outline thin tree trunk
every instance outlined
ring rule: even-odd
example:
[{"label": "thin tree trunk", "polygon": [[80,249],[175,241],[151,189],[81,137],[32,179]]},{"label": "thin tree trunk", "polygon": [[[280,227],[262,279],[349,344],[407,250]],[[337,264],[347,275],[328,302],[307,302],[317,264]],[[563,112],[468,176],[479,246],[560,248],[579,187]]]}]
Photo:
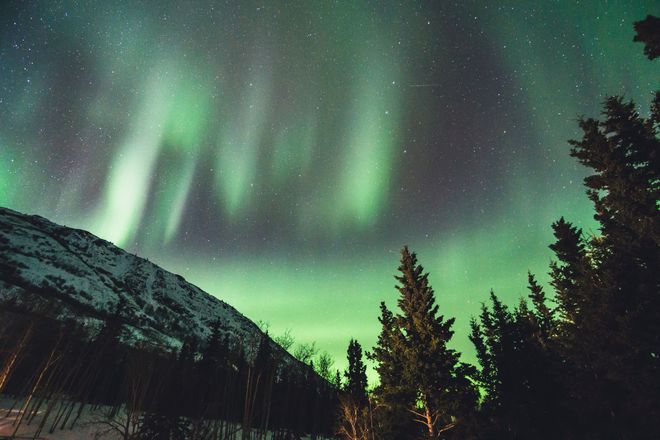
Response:
[{"label": "thin tree trunk", "polygon": [[0,393],[1,395],[8,381],[8,379],[14,366],[17,361],[19,356],[22,352],[32,332],[34,324],[32,322],[21,339],[19,343],[0,372]]},{"label": "thin tree trunk", "polygon": [[429,437],[431,439],[435,438],[434,427],[432,416],[429,410],[428,405],[425,404],[425,420],[428,431]]},{"label": "thin tree trunk", "polygon": [[18,418],[14,421],[15,427],[12,437],[15,437],[18,431],[29,406],[45,374],[50,367],[56,360],[54,358],[56,349],[59,344],[56,344],[54,348],[51,350],[50,354],[29,395],[28,395],[24,404],[19,412]]}]

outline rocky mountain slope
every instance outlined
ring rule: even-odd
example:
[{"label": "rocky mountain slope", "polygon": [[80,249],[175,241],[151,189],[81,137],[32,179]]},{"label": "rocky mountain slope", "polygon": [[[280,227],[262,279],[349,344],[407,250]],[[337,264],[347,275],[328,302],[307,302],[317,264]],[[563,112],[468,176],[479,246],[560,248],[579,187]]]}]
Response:
[{"label": "rocky mountain slope", "polygon": [[[218,319],[222,330],[233,344],[241,344],[248,354],[254,350],[263,334],[255,324],[229,305],[187,282],[183,277],[169,272],[145,259],[129,253],[88,232],[57,225],[41,217],[23,214],[0,207],[0,300],[11,300],[19,303],[41,301],[59,306],[48,310],[59,318],[72,317],[91,326],[116,312],[120,299],[125,301],[121,318],[135,341],[145,340],[167,348],[179,348],[184,338],[195,336],[203,343],[210,333],[210,324]],[[273,342],[275,350],[289,363],[297,365],[297,361]]]}]

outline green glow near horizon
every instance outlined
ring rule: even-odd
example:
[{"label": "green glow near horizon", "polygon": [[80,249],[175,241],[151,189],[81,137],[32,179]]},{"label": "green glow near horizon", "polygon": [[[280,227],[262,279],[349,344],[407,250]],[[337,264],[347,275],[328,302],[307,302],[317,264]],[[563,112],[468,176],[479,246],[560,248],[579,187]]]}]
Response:
[{"label": "green glow near horizon", "polygon": [[162,264],[237,308],[253,320],[268,321],[275,335],[289,328],[301,342],[317,341],[343,367],[348,338],[357,337],[368,350],[378,335],[378,302],[395,303],[394,275],[401,245],[411,245],[430,274],[443,314],[457,317],[454,345],[473,361],[467,326],[491,288],[509,304],[524,295],[528,268],[546,280],[552,222],[562,215],[589,231],[596,230],[581,181],[585,173],[568,154],[567,139],[578,136],[577,116],[597,116],[603,97],[621,92],[647,110],[651,92],[660,86],[656,65],[643,57],[641,45],[632,42],[632,23],[650,13],[660,15],[657,2],[587,2],[578,7],[570,1],[523,4],[518,2],[405,5],[309,1],[284,7],[248,1],[226,6],[203,0],[183,11],[178,2],[162,1],[157,11],[138,5],[107,2],[89,6],[67,1],[25,4],[27,14],[0,22],[0,204],[85,229]]}]

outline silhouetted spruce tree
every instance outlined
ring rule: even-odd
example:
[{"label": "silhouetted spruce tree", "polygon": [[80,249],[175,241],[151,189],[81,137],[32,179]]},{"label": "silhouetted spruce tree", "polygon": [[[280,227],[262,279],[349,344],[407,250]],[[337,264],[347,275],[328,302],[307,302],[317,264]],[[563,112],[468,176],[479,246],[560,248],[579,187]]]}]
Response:
[{"label": "silhouetted spruce tree", "polygon": [[202,366],[207,365],[209,368],[213,366],[220,366],[226,361],[228,353],[228,349],[223,338],[222,323],[216,319],[211,323],[210,328],[211,332],[207,341],[206,346],[202,352]]},{"label": "silhouetted spruce tree", "polygon": [[645,20],[639,21],[634,23],[636,34],[633,41],[642,42],[646,45],[644,51],[648,58],[652,60],[660,56],[660,18],[650,15],[648,15]]},{"label": "silhouetted spruce tree", "polygon": [[[395,365],[401,368],[394,377],[395,389],[405,390],[407,396],[413,396],[413,406],[406,409],[420,426],[426,438],[443,438],[453,435],[452,431],[459,432],[457,425],[461,425],[468,416],[474,404],[476,393],[468,376],[474,373],[473,369],[459,361],[460,353],[446,346],[453,335],[451,328],[454,322],[454,318],[446,319],[439,314],[433,290],[428,281],[428,275],[417,261],[416,255],[404,247],[401,253],[400,275],[395,277],[399,283],[398,289],[400,294],[398,305],[402,313],[391,318],[385,317],[384,330],[389,337],[388,354],[377,361],[391,362],[390,357],[395,360]],[[386,405],[388,394],[380,392],[380,396]],[[387,371],[388,376],[393,371]]]},{"label": "silhouetted spruce tree", "polygon": [[556,255],[557,260],[550,263],[551,284],[555,291],[558,304],[558,311],[563,319],[563,329],[568,332],[568,337],[577,335],[582,325],[583,312],[590,312],[584,308],[588,297],[588,290],[594,277],[591,272],[592,266],[586,252],[582,231],[565,221],[563,217],[552,225],[555,241],[550,247]]},{"label": "silhouetted spruce tree", "polygon": [[93,349],[89,362],[94,364],[92,373],[95,377],[92,382],[94,386],[90,390],[90,395],[114,405],[119,404],[122,375],[122,370],[126,363],[126,351],[122,346],[122,339],[124,335],[123,317],[128,306],[124,296],[120,296],[117,305],[113,313],[107,317],[92,343]]},{"label": "silhouetted spruce tree", "polygon": [[344,374],[346,382],[345,392],[351,395],[358,403],[366,403],[367,399],[367,384],[366,367],[363,361],[362,354],[362,350],[361,346],[357,340],[351,339],[348,346],[347,353],[348,367]]},{"label": "silhouetted spruce tree", "polygon": [[552,283],[556,290],[558,307],[563,318],[559,327],[560,342],[570,373],[564,376],[574,379],[568,383],[581,425],[580,435],[586,437],[646,435],[660,436],[659,412],[660,404],[660,310],[660,216],[658,212],[658,201],[660,193],[660,142],[658,138],[658,124],[660,120],[660,93],[656,93],[649,118],[641,118],[632,102],[625,102],[619,97],[607,98],[604,107],[604,120],[584,119],[579,123],[584,133],[582,139],[571,141],[571,155],[593,171],[585,180],[588,195],[595,207],[595,219],[600,223],[600,235],[590,238],[583,237],[580,231],[562,219],[553,225],[556,241],[551,247],[558,258],[551,268]]},{"label": "silhouetted spruce tree", "polygon": [[610,415],[621,398],[622,388],[610,381],[594,357],[613,341],[608,338],[608,332],[602,325],[608,322],[615,326],[616,319],[611,313],[609,293],[595,270],[594,262],[602,257],[602,249],[595,245],[600,238],[592,239],[593,247],[588,247],[589,243],[580,229],[561,218],[551,226],[556,240],[550,247],[557,257],[550,265],[551,284],[554,288],[559,318],[557,329],[557,353],[563,360],[563,368],[559,373],[567,393],[564,399],[571,415],[568,419],[573,434],[586,438],[598,438],[613,430]]},{"label": "silhouetted spruce tree", "polygon": [[177,406],[178,414],[190,417],[199,417],[196,402],[199,397],[196,392],[196,386],[198,382],[196,375],[196,367],[195,358],[197,351],[197,339],[193,337],[184,340],[177,357],[176,361],[172,361],[174,365],[174,369],[171,382],[165,394],[172,400],[172,404]]},{"label": "silhouetted spruce tree", "polygon": [[362,355],[362,349],[358,341],[351,339],[348,346],[347,353],[348,367],[344,374],[346,381],[346,385],[339,397],[339,424],[337,430],[340,436],[348,440],[366,440],[373,437],[372,415],[367,393],[367,384],[366,367],[363,362]]},{"label": "silhouetted spruce tree", "polygon": [[554,367],[556,363],[548,346],[548,338],[541,329],[537,315],[549,314],[534,279],[530,276],[531,295],[538,304],[535,311],[530,310],[524,298],[512,312],[491,291],[491,309],[483,305],[479,320],[473,319],[471,323],[472,331],[470,337],[475,346],[481,369],[477,377],[485,393],[480,410],[480,424],[478,432],[480,438],[560,438],[562,431],[557,429],[560,425],[555,422],[561,413],[557,407],[561,396],[554,380]]},{"label": "silhouetted spruce tree", "polygon": [[550,341],[550,337],[554,334],[555,324],[555,317],[553,312],[547,304],[547,298],[543,289],[538,283],[534,275],[530,272],[528,272],[528,281],[529,297],[534,308],[533,313],[538,326],[538,331],[537,338],[542,345],[547,346]]},{"label": "silhouetted spruce tree", "polygon": [[342,387],[342,382],[340,370],[337,369],[335,372],[335,376],[333,380],[333,384],[336,389],[338,390],[342,390],[343,386]]},{"label": "silhouetted spruce tree", "polygon": [[[229,350],[222,335],[221,323],[218,319],[211,323],[210,328],[211,332],[205,345],[201,352],[201,358],[197,368],[199,377],[193,379],[191,386],[198,389],[193,396],[195,402],[191,411],[199,416],[207,418],[218,417],[224,415],[225,411],[223,397],[224,383],[227,378],[227,361],[229,354]],[[199,376],[205,379],[200,381]]]},{"label": "silhouetted spruce tree", "polygon": [[376,405],[374,414],[375,426],[379,438],[384,440],[415,439],[421,428],[413,422],[409,412],[416,402],[416,392],[413,384],[408,381],[409,377],[402,374],[405,367],[404,347],[405,348],[403,335],[396,325],[396,320],[394,315],[382,301],[380,305],[381,313],[379,320],[382,327],[378,339],[377,344],[367,356],[376,363],[375,369],[379,376],[379,384],[374,391]]}]

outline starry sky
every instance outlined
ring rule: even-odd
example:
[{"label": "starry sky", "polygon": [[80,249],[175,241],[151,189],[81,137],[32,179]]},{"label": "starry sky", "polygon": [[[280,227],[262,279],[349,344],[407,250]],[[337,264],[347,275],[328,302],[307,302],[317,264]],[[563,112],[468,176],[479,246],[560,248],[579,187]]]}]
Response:
[{"label": "starry sky", "polygon": [[569,157],[567,139],[579,136],[576,121],[579,115],[596,116],[606,94],[622,94],[648,109],[651,92],[659,86],[657,68],[643,56],[642,45],[633,42],[633,22],[660,11],[655,1],[439,2],[343,1],[161,1],[157,2],[3,1],[0,5],[0,205],[89,231],[161,265],[233,305],[251,319],[269,322],[271,335],[290,330],[299,342],[313,342],[336,358],[336,367],[344,368],[347,342],[352,336],[369,348],[376,342],[379,301],[395,304],[394,278],[401,246],[408,243],[428,271],[443,314],[456,317],[454,347],[475,359],[467,335],[470,316],[475,315],[491,288],[511,305],[525,292],[527,270],[547,279],[551,222],[563,215],[589,231],[596,231],[581,182],[585,171]]}]

